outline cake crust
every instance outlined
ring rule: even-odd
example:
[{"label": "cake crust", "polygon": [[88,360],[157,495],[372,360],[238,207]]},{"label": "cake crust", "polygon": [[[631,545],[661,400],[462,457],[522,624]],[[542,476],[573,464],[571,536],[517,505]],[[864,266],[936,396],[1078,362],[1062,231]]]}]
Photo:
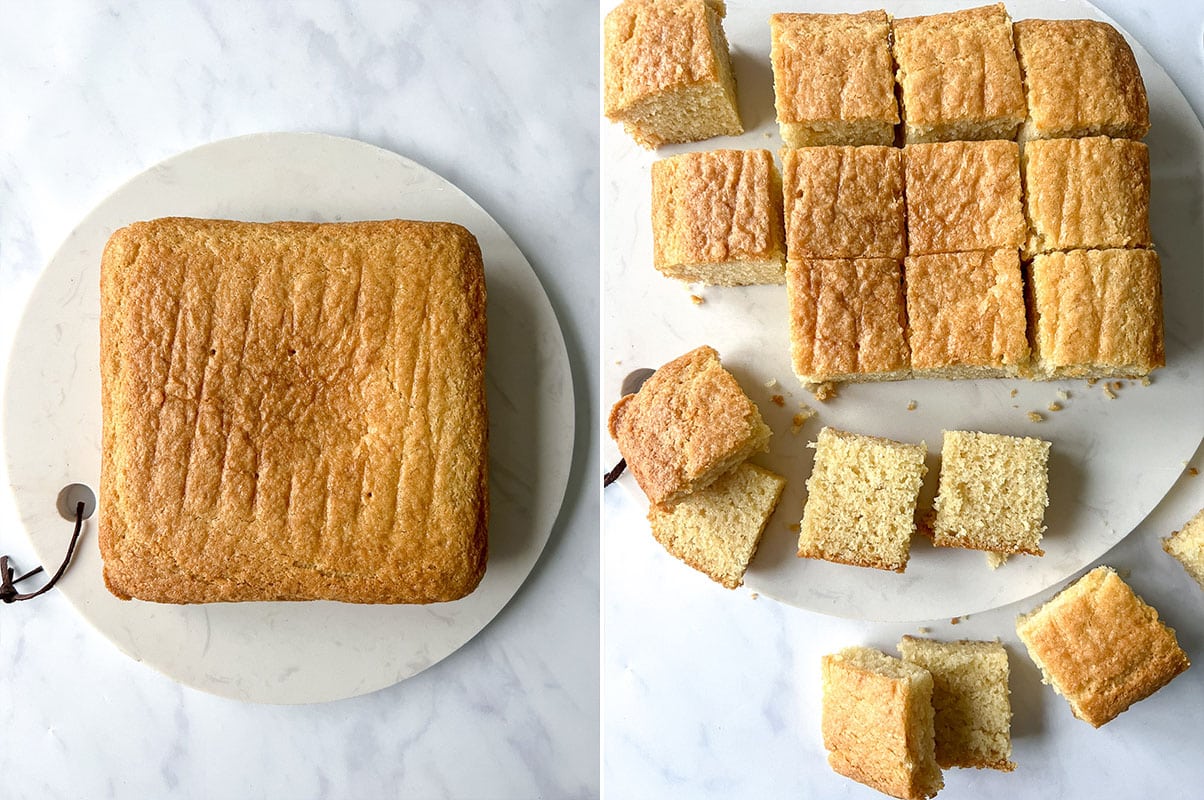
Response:
[{"label": "cake crust", "polygon": [[791,348],[794,372],[804,382],[887,380],[907,377],[909,366],[908,346],[905,336],[905,312],[899,263],[892,259],[841,259],[825,260],[806,259],[788,261],[787,287],[789,300]]},{"label": "cake crust", "polygon": [[1174,632],[1159,620],[1157,611],[1142,601],[1110,567],[1100,566],[1083,576],[1042,606],[1017,620],[1017,633],[1048,682],[1067,699],[1075,716],[1098,728],[1128,709],[1131,705],[1153,694],[1190,666],[1188,658],[1178,644]]},{"label": "cake crust", "polygon": [[782,184],[771,153],[766,150],[718,150],[686,153],[654,162],[652,169],[652,223],[655,269],[674,279],[718,285],[735,285],[761,282],[784,283],[784,238],[782,218]]},{"label": "cake crust", "polygon": [[895,19],[893,23],[894,55],[898,67],[896,75],[901,90],[905,143],[1013,138],[1027,113],[1019,66],[1013,42],[1011,22],[1003,3],[927,16]]},{"label": "cake crust", "polygon": [[781,13],[770,16],[771,58],[774,76],[775,104],[784,142],[791,147],[833,144],[891,144],[899,117],[894,91],[893,66],[889,49],[889,21],[885,11],[878,10],[852,14]]},{"label": "cake crust", "polygon": [[1025,241],[1026,225],[1022,209],[1019,152],[1017,143],[1009,141],[959,141],[905,146],[904,153],[908,247],[911,255],[1022,247]]},{"label": "cake crust", "polygon": [[662,366],[645,382],[638,393],[624,396],[611,410],[607,426],[634,477],[653,505],[668,509],[691,492],[706,487],[754,453],[766,448],[771,433],[754,402],[746,395],[734,377],[720,363],[716,350],[704,345]]},{"label": "cake crust", "polygon": [[1026,250],[1029,255],[1056,250],[1146,247],[1152,244],[1149,222],[1150,180],[1148,147],[1141,142],[1103,137],[1091,137],[1080,139],[1047,139],[1028,142],[1024,149],[1022,168],[1024,181],[1025,209],[1030,228]]},{"label": "cake crust", "polygon": [[484,386],[485,286],[479,247],[470,232],[453,224],[398,221],[331,224],[243,222],[172,218],[136,223],[114,233],[105,250],[101,270],[101,335],[103,438],[99,540],[106,584],[116,596],[172,603],[323,599],[370,603],[423,603],[458,599],[475,589],[485,569],[487,508],[486,417]]},{"label": "cake crust", "polygon": [[1027,97],[1028,117],[1021,135],[1024,139],[1078,137],[1101,135],[1119,138],[1142,139],[1149,130],[1149,111],[1146,90],[1132,50],[1121,34],[1110,24],[1093,20],[1055,20],[1029,19],[1014,23],[1014,36]]},{"label": "cake crust", "polygon": [[1019,376],[1029,363],[1029,348],[1026,336],[1026,313],[1018,253],[1014,250],[995,250],[913,256],[905,260],[904,277],[912,371],[915,377],[961,378]]},{"label": "cake crust", "polygon": [[816,258],[880,258],[901,259],[907,254],[903,192],[903,157],[900,148],[873,146],[852,147],[827,146],[782,150],[783,184],[787,253],[791,259]]},{"label": "cake crust", "polygon": [[1034,322],[1033,349],[1038,375],[1043,378],[1090,377],[1140,377],[1165,364],[1162,298],[1158,253],[1140,248],[1057,252],[1037,255],[1031,264],[1029,285],[1031,312]]}]

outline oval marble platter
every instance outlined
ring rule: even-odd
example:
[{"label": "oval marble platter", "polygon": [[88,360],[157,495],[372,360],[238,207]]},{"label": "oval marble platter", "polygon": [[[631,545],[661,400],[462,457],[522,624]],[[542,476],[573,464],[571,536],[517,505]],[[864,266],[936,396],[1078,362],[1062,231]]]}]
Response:
[{"label": "oval marble platter", "polygon": [[399,218],[451,221],[464,225],[478,237],[484,257],[488,297],[487,391],[490,414],[490,550],[487,572],[476,591],[461,601],[423,606],[367,606],[328,602],[219,604],[179,606],[117,600],[104,588],[92,517],[74,563],[58,587],[77,610],[122,651],[188,686],[235,699],[280,704],[322,702],[368,693],[410,677],[453,653],[489,623],[522,585],[546,544],[562,502],[570,467],[574,421],[570,366],[558,320],[536,274],[511,238],[478,204],[439,175],[399,155],[356,140],[311,133],[265,133],[218,141],[170,158],[135,177],[100,204],[65,241],[35,287],[15,337],[3,401],[4,453],[17,508],[41,564],[58,565],[72,529],[56,512],[55,499],[62,486],[77,481],[98,488],[100,471],[99,266],[103,246],[113,230],[133,221],[171,215],[262,220],[332,221]]},{"label": "oval marble platter", "polygon": [[[659,365],[699,345],[711,344],[757,404],[775,433],[768,453],[752,458],[789,479],[745,580],[746,588],[797,607],[843,617],[883,621],[931,620],[991,609],[1028,597],[1064,580],[1098,558],[1133,529],[1165,496],[1204,436],[1204,130],[1180,91],[1147,51],[1129,37],[1149,94],[1152,127],[1148,138],[1152,176],[1151,224],[1162,262],[1168,366],[1154,373],[1150,387],[1129,381],[1109,400],[1102,385],[1089,386],[1083,381],[912,381],[842,386],[837,398],[820,404],[799,384],[790,366],[786,294],[782,286],[734,288],[687,286],[658,275],[651,265],[650,166],[658,158],[689,151],[729,148],[766,148],[776,153],[782,145],[775,119],[768,17],[780,11],[851,12],[865,9],[842,2],[729,4],[726,24],[746,134],[647,151],[634,144],[619,126],[603,122],[604,376],[605,406],[617,398],[623,377],[636,368]],[[911,442],[926,441],[930,455],[921,506],[935,493],[943,429],[964,429],[1041,437],[1052,442],[1044,557],[1016,556],[993,572],[981,552],[934,548],[921,536],[913,537],[911,561],[903,575],[795,557],[813,451],[807,447],[824,425]],[[1092,18],[1115,23],[1083,0],[1008,0],[1012,18]],[[884,3],[895,17],[937,13],[968,4],[926,1]],[[792,419],[804,402],[819,413],[792,434]],[[628,474],[620,481],[642,507],[647,501]],[[661,550],[666,569],[682,568]],[[605,437],[607,456],[618,459],[613,443]],[[1040,413],[1044,421],[1030,422],[1029,411]],[[646,529],[623,534],[650,538]]]}]

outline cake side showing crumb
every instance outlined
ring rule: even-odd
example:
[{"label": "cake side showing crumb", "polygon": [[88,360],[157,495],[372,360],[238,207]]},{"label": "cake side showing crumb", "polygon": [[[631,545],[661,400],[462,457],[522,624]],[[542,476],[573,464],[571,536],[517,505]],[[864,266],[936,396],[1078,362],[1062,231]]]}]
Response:
[{"label": "cake side showing crumb", "polygon": [[748,566],[754,555],[764,529],[776,506],[786,482],[784,478],[752,464],[743,463],[704,489],[693,492],[667,511],[652,507],[648,516],[654,536],[669,553],[729,589],[734,589],[741,585]]},{"label": "cake side showing crumb", "polygon": [[855,14],[775,14],[770,17],[771,37],[771,62],[774,76],[775,106],[783,140],[790,147],[837,144],[848,145],[891,145],[899,116],[894,90],[893,64],[889,48],[889,22],[886,12],[878,10]]},{"label": "cake side showing crumb", "polygon": [[664,365],[646,381],[637,394],[624,396],[612,409],[607,426],[634,477],[652,504],[668,508],[692,491],[703,488],[759,450],[765,450],[771,433],[754,402],[746,395],[734,377],[720,363],[716,350],[704,345]]},{"label": "cake side showing crumb", "polygon": [[1159,621],[1157,611],[1142,601],[1111,568],[1100,566],[1075,581],[1048,602],[1017,619],[1017,633],[1044,676],[1044,680],[1067,699],[1075,716],[1099,728],[1133,705],[1154,693],[1191,665],[1178,643],[1173,630]]},{"label": "cake side showing crumb", "polygon": [[1048,504],[1047,467],[1050,443],[1039,439],[966,431],[944,431],[938,494],[935,501],[934,546],[963,547],[998,553],[1022,553],[1044,555],[1040,545],[1045,510]]},{"label": "cake side showing crumb", "polygon": [[825,748],[829,751],[829,764],[837,773],[902,800],[919,800],[932,797],[943,787],[943,777],[935,759],[934,716],[932,703],[933,679],[927,670],[865,647],[850,647],[821,659],[823,700],[821,725]]},{"label": "cake side showing crumb", "polygon": [[1027,98],[1028,118],[1021,132],[1021,139],[1099,136],[1140,139],[1149,131],[1149,112],[1146,90],[1132,50],[1121,34],[1109,24],[1092,20],[1051,20],[1029,19],[1014,23],[1014,36]]},{"label": "cake side showing crumb", "polygon": [[915,529],[915,508],[925,468],[926,447],[824,428],[814,446],[816,453],[813,471],[807,482],[808,493],[799,539],[798,556],[900,572],[905,570],[910,550],[910,541]]},{"label": "cake side showing crumb", "polygon": [[666,143],[696,141],[720,135],[738,135],[744,132],[736,104],[736,90],[728,46],[722,27],[725,5],[719,0],[626,0],[608,14],[604,22],[604,114],[613,121],[622,122],[634,141],[650,149]]},{"label": "cake side showing crumb", "polygon": [[894,380],[909,377],[908,345],[905,336],[905,313],[899,264],[891,259],[840,259],[836,260],[792,260],[788,262],[787,277],[792,365],[796,374],[805,385],[832,381]]},{"label": "cake side showing crumb", "polygon": [[936,760],[942,768],[959,767],[991,768],[1006,771],[1014,771],[1015,765],[1011,760],[1011,712],[1009,692],[1009,668],[1007,652],[999,642],[958,641],[944,642],[904,636],[898,647],[904,661],[923,667],[931,673],[934,681],[933,702],[935,713]]},{"label": "cake side showing crumb", "polygon": [[783,283],[785,252],[782,212],[782,184],[771,153],[766,150],[718,150],[686,153],[654,162],[652,170],[652,222],[655,268],[666,276],[684,281],[729,286],[759,283]]},{"label": "cake side showing crumb", "polygon": [[1204,509],[1202,509],[1178,532],[1169,537],[1162,539],[1162,546],[1165,552],[1177,559],[1192,578],[1204,589]]}]

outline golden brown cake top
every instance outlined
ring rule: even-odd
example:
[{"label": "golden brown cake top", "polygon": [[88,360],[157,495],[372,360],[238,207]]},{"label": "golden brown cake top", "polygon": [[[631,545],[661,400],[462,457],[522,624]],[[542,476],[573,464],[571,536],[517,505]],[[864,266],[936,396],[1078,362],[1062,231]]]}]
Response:
[{"label": "golden brown cake top", "polygon": [[1043,137],[1075,137],[1096,134],[1141,139],[1149,130],[1148,101],[1143,81],[1131,48],[1120,33],[1109,24],[1093,20],[1052,20],[1030,19],[1017,22],[1014,27],[1016,47],[1024,75],[1032,134]]},{"label": "golden brown cake top", "polygon": [[611,410],[607,426],[634,477],[653,505],[668,507],[689,492],[702,488],[766,443],[770,434],[756,405],[749,399],[733,376],[721,364],[715,349],[704,345],[662,366],[646,381],[638,393],[623,397]]},{"label": "golden brown cake top", "polygon": [[1031,225],[1027,251],[1031,253],[1067,249],[1145,246],[1152,243],[1149,220],[1150,177],[1148,148],[1143,142],[1102,137],[1035,140],[1026,143],[1023,156],[1026,212]]},{"label": "golden brown cake top", "polygon": [[1157,611],[1142,601],[1112,569],[1098,566],[1061,592],[1046,604],[1018,620],[1017,630],[1026,647],[1058,690],[1067,698],[1076,716],[1097,728],[1110,721],[1134,703],[1149,696],[1191,665],[1186,655],[1179,646],[1173,631],[1159,621]]},{"label": "golden brown cake top", "polygon": [[918,370],[954,366],[998,368],[1027,363],[1026,314],[1018,253],[1014,250],[994,250],[909,257],[905,262],[904,277],[912,368]]},{"label": "golden brown cake top", "polygon": [[710,32],[726,12],[722,0],[625,0],[607,15],[604,24],[604,107],[606,116],[611,117],[643,99],[671,90],[694,85],[720,82],[720,70]]},{"label": "golden brown cake top", "polygon": [[905,333],[904,303],[899,263],[892,259],[792,260],[788,264],[787,276],[793,368],[798,376],[810,382],[845,379],[852,375],[894,372],[907,369],[909,361]]},{"label": "golden brown cake top", "polygon": [[1010,141],[966,141],[908,145],[904,149],[908,246],[911,255],[1003,248],[1019,248],[1025,241],[1026,225],[1021,205],[1021,184],[1018,145]]},{"label": "golden brown cake top", "polygon": [[778,121],[788,123],[839,120],[871,120],[898,123],[899,117],[894,91],[893,65],[889,48],[889,22],[885,11],[878,10],[854,14],[779,13],[770,17],[772,40],[771,54]]},{"label": "golden brown cake top", "polygon": [[660,269],[677,264],[717,263],[738,260],[782,259],[783,255],[781,183],[771,153],[766,150],[718,150],[686,153],[657,161],[652,166],[652,220],[655,266]]},{"label": "golden brown cake top", "polygon": [[787,253],[790,258],[886,258],[901,259],[907,254],[903,194],[903,157],[900,148],[877,146],[827,146],[782,150],[783,190],[787,240]]},{"label": "golden brown cake top", "polygon": [[1139,249],[1112,249],[1104,250],[1080,250],[1037,255],[1032,262],[1030,282],[1034,293],[1036,314],[1035,349],[1043,367],[1052,370],[1068,369],[1067,375],[1074,375],[1078,367],[1088,373],[1093,365],[1123,368],[1130,374],[1144,374],[1165,364],[1162,301],[1159,258],[1155,251]]},{"label": "golden brown cake top", "polygon": [[893,24],[895,58],[898,65],[898,81],[901,87],[905,120],[909,126],[933,126],[961,120],[985,121],[1000,118],[1023,120],[1026,108],[1019,66],[1013,43],[1011,22],[1004,5],[1000,4],[926,16],[896,19]]},{"label": "golden brown cake top", "polygon": [[336,224],[238,222],[222,220],[164,219],[132,224],[114,233],[104,253],[101,274],[101,358],[104,417],[99,538],[107,584],[117,596],[171,602],[330,598],[353,602],[428,602],[456,599],[473,590],[484,572],[486,543],[485,287],[479,246],[468,230],[453,224],[397,221]]}]

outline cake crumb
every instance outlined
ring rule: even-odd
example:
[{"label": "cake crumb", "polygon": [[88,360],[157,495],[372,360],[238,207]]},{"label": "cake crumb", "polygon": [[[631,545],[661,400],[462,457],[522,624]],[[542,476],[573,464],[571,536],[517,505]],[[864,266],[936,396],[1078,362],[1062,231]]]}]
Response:
[{"label": "cake crumb", "polygon": [[1089,387],[1093,387],[1097,384],[1098,380],[1097,378],[1090,378],[1086,380]]},{"label": "cake crumb", "polygon": [[1060,400],[1065,401],[1070,398],[1070,393],[1065,390],[1058,390],[1057,395]]},{"label": "cake crumb", "polygon": [[801,404],[801,410],[793,416],[792,421],[791,434],[797,434],[809,419],[815,416],[816,412],[808,406]]},{"label": "cake crumb", "polygon": [[1016,388],[1012,388],[1010,392],[1010,396],[1014,398],[1018,395],[1018,391]]},{"label": "cake crumb", "polygon": [[837,396],[837,385],[829,381],[817,384],[807,384],[807,388],[819,402],[825,402]]},{"label": "cake crumb", "polygon": [[773,388],[778,386],[778,380],[775,378],[771,378],[763,384],[767,388]]},{"label": "cake crumb", "polygon": [[1061,404],[1055,401],[1056,402],[1050,402],[1047,407],[1050,412],[1055,412],[1059,411],[1063,408]]},{"label": "cake crumb", "polygon": [[1141,380],[1141,385],[1146,387],[1151,386],[1152,382],[1149,376],[1144,376]]},{"label": "cake crumb", "polygon": [[781,394],[776,394],[771,397],[771,401],[776,405],[780,407],[784,407],[785,403],[785,399]]},{"label": "cake crumb", "polygon": [[1192,466],[1193,467],[1188,467],[1187,471],[1190,476],[1194,477],[1199,475],[1199,471],[1196,467]]},{"label": "cake crumb", "polygon": [[960,624],[961,620],[961,617],[953,617],[950,621],[951,626],[952,625],[956,625]]},{"label": "cake crumb", "polygon": [[927,634],[931,632],[930,628],[926,626],[920,626],[917,631],[922,634]]},{"label": "cake crumb", "polygon": [[691,294],[690,297],[691,302],[696,305],[700,305],[705,303],[705,299],[700,296],[695,294]]},{"label": "cake crumb", "polygon": [[917,409],[917,404],[915,400],[909,400],[909,401],[906,407],[908,411],[913,411]]},{"label": "cake crumb", "polygon": [[1027,414],[1028,419],[1032,422],[1041,422],[1045,419],[1039,412],[1033,411],[1029,411]]},{"label": "cake crumb", "polygon": [[759,593],[758,593],[754,591],[750,593],[750,599],[755,600],[759,598]]},{"label": "cake crumb", "polygon": [[1107,399],[1112,400],[1118,397],[1109,385],[1105,384],[1103,390],[1104,395]]},{"label": "cake crumb", "polygon": [[1121,390],[1124,386],[1123,382],[1118,380],[1113,382],[1110,384],[1113,390],[1117,391]]}]

